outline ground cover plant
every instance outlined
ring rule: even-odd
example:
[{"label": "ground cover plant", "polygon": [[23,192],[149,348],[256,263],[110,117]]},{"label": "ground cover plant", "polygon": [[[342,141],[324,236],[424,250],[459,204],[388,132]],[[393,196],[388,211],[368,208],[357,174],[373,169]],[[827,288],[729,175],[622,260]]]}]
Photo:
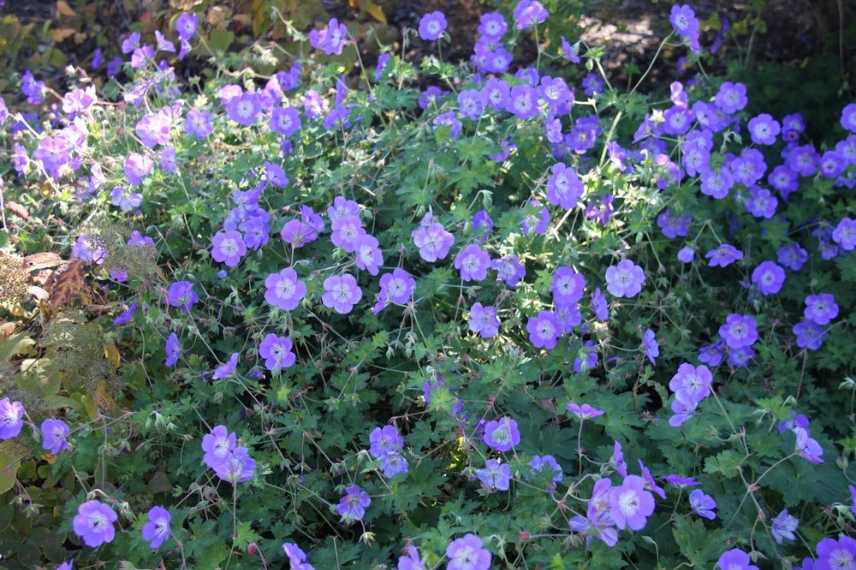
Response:
[{"label": "ground cover plant", "polygon": [[[755,105],[747,86],[703,73],[708,41],[691,6],[675,5],[665,45],[680,45],[699,74],[663,96],[643,94],[645,75],[626,89],[615,88],[602,70],[597,46],[538,40],[551,14],[536,0],[520,0],[509,13],[483,14],[473,57],[461,65],[444,62],[446,17],[427,12],[411,35],[431,44],[435,54],[413,62],[387,50],[375,66],[348,78],[336,58],[353,40],[335,18],[307,35],[312,49],[269,77],[212,57],[210,81],[178,81],[172,67],[200,41],[197,15],[189,11],[153,38],[130,33],[122,44],[128,83],[112,81],[97,92],[82,70],[68,70],[77,87],[51,94],[33,73],[23,73],[20,90],[31,105],[45,105],[37,121],[1,107],[4,185],[3,315],[27,323],[3,328],[0,409],[0,564],[10,568],[372,568],[476,570],[491,568],[856,568],[854,454],[853,306],[856,301],[856,103],[843,105],[822,140],[808,140],[802,114],[773,115]],[[514,47],[526,36],[538,45],[535,61],[514,62]]]}]

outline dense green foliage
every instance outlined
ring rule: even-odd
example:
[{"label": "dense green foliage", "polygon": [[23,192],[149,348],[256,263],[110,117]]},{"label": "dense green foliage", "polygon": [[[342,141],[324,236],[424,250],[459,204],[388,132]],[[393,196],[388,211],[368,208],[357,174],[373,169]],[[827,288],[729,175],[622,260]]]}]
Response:
[{"label": "dense green foliage", "polygon": [[[470,114],[460,98],[485,84],[468,64],[448,64],[437,55],[409,62],[392,53],[387,65],[347,81],[339,64],[316,50],[286,77],[267,77],[214,60],[210,80],[187,85],[150,61],[127,71],[132,81],[107,83],[91,104],[71,112],[58,108],[25,127],[12,116],[0,137],[5,198],[30,214],[9,210],[1,270],[4,320],[30,320],[0,340],[0,394],[28,410],[20,435],[0,441],[0,567],[29,568],[74,558],[76,568],[285,568],[282,543],[298,543],[316,569],[392,567],[408,543],[417,547],[427,568],[445,567],[449,542],[474,532],[493,556],[493,568],[711,568],[729,548],[743,549],[763,568],[779,568],[814,555],[821,539],[855,532],[848,481],[854,481],[854,359],[856,257],[840,225],[855,211],[853,158],[837,176],[809,173],[766,214],[758,213],[755,184],[737,182],[723,200],[701,191],[702,175],[681,172],[701,124],[669,135],[661,123],[687,101],[605,86],[586,96],[582,76],[602,70],[594,48],[574,67],[554,45],[549,52],[538,49],[536,79],[563,77],[575,90],[565,110],[543,101],[530,118],[488,106]],[[641,529],[621,529],[614,547],[571,530],[569,519],[586,515],[595,482],[607,479],[617,488],[642,462],[666,491]],[[754,115],[769,111],[777,118],[797,109],[772,108],[749,84],[749,107],[729,113],[724,126],[710,131],[709,162],[715,171],[750,147],[764,156],[765,174],[756,184],[774,191],[766,175],[785,162],[783,136],[771,145],[755,143],[745,124]],[[235,484],[220,478],[203,455],[201,439],[219,424],[234,432],[255,462],[251,478]],[[378,274],[344,248],[327,209],[341,196],[358,204],[360,225],[378,242],[384,260]],[[551,347],[533,346],[532,319],[560,308],[552,282],[562,266],[584,276],[585,287],[567,309],[568,328]],[[683,363],[710,365],[714,387],[683,426],[670,425],[677,391],[670,383]],[[118,513],[115,540],[89,549],[71,523],[87,500],[100,500]],[[458,255],[473,245],[495,260],[517,255],[526,277],[511,287],[490,270],[479,278],[462,276]],[[807,295],[833,294],[839,313],[820,327],[821,346],[808,348],[792,328],[803,320]],[[762,293],[753,271],[794,243],[806,249],[805,265],[788,271],[780,291]],[[407,472],[386,477],[382,458],[369,452],[372,429],[394,424],[403,437]],[[73,261],[44,282],[21,283],[18,257],[54,248]],[[808,113],[810,127],[819,156],[848,138],[836,93],[834,116]],[[407,302],[371,311],[380,293],[379,277],[400,267],[412,274],[416,287]],[[291,267],[306,286],[305,297],[286,310],[267,299],[269,276]],[[449,253],[428,261],[413,239],[429,215],[455,237]],[[726,349],[721,328],[733,314],[752,316],[758,336],[749,353]],[[322,216],[325,228],[296,248],[279,235],[306,205]],[[329,277],[354,274],[362,296],[349,310],[335,310],[323,297]],[[689,488],[662,482],[672,473],[694,478],[716,502],[716,518],[706,521],[688,503]],[[156,550],[141,535],[153,504],[170,510],[172,535]],[[557,162],[578,172],[583,191],[566,207],[551,196]],[[259,348],[270,334],[289,337],[296,362],[272,371]],[[335,506],[352,483],[372,497],[362,521],[343,521]],[[485,441],[485,421],[514,418],[520,441],[504,452]],[[71,428],[68,449],[48,454],[39,427],[48,418],[63,418]],[[620,293],[606,272],[629,260],[645,273],[640,291]],[[684,86],[689,103],[715,101],[723,80],[700,75]],[[822,462],[808,460],[792,427],[798,413],[810,418],[810,436],[822,447]],[[489,489],[477,472],[491,459],[510,466],[510,490]],[[771,522],[785,507],[800,520],[797,540],[776,543]],[[476,303],[497,308],[499,334],[477,334],[471,320]],[[546,123],[554,118],[565,135],[584,128],[595,139],[591,145],[551,144]],[[215,237],[222,232],[240,232],[248,247],[228,266]],[[270,122],[275,109],[298,109],[302,126],[286,134]],[[735,263],[712,267],[704,256],[727,242],[743,252]],[[189,281],[199,299],[185,312],[169,289]],[[211,113],[211,132],[196,137],[188,127],[190,111]],[[531,468],[533,456],[554,456],[564,477]],[[566,407],[586,403],[606,412],[583,422]],[[249,94],[255,115],[243,126],[235,101]],[[423,106],[419,98],[428,84],[449,92]],[[257,217],[265,218],[258,248],[249,247]],[[499,74],[513,87],[527,85],[525,75]],[[136,174],[138,156],[152,160],[151,173]],[[174,364],[167,343],[173,332],[181,345]],[[700,349],[717,344],[720,362]],[[644,121],[656,133],[635,138]],[[152,237],[153,247],[133,243],[140,235]],[[691,261],[677,259],[687,246],[695,252]],[[162,120],[166,132],[139,125]],[[510,30],[513,43],[530,32]],[[551,219],[535,232],[544,210]]]}]

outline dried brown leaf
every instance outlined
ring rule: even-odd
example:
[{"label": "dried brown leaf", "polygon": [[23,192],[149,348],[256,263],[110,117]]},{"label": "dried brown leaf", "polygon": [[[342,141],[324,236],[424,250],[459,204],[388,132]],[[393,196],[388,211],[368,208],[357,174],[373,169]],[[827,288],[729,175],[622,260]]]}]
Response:
[{"label": "dried brown leaf", "polygon": [[55,267],[61,265],[63,262],[62,258],[57,254],[52,252],[40,252],[23,257],[23,266],[27,271],[32,272]]},{"label": "dried brown leaf", "polygon": [[85,282],[84,273],[84,263],[80,260],[73,260],[61,270],[53,274],[46,285],[46,288],[50,295],[49,305],[53,312],[62,307],[67,305],[77,297],[85,302],[91,302],[91,296]]}]

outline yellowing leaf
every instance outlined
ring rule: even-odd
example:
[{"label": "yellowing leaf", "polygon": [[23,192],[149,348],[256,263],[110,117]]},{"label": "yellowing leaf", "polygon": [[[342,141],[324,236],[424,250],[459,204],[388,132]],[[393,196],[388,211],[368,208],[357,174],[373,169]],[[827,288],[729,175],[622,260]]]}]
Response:
[{"label": "yellowing leaf", "polygon": [[51,36],[54,42],[59,43],[72,36],[76,33],[76,30],[72,28],[59,28],[51,30]]},{"label": "yellowing leaf", "polygon": [[115,369],[119,369],[121,362],[121,356],[119,351],[115,344],[112,343],[104,346],[104,354],[106,359],[112,364]]},{"label": "yellowing leaf", "polygon": [[387,19],[383,10],[383,8],[371,0],[362,0],[362,9],[369,14],[376,20],[380,22],[385,24],[387,23]]},{"label": "yellowing leaf", "polygon": [[58,0],[56,5],[58,14],[65,17],[73,17],[77,16],[76,12],[72,9],[66,1],[62,0]]},{"label": "yellowing leaf", "polygon": [[114,399],[109,394],[106,382],[102,381],[96,386],[95,395],[95,400],[98,406],[110,412],[114,411],[118,407]]}]

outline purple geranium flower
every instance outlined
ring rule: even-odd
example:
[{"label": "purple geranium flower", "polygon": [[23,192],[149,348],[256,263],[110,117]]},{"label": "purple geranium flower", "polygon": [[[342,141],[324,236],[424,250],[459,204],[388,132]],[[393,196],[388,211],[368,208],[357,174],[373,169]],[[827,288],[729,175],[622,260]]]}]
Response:
[{"label": "purple geranium flower", "polygon": [[176,160],[176,149],[172,146],[167,146],[162,148],[159,154],[159,165],[163,171],[170,174],[174,174],[177,170],[178,166]]},{"label": "purple geranium flower", "polygon": [[27,98],[27,102],[32,105],[40,105],[44,102],[45,84],[43,81],[37,81],[30,70],[26,70],[22,76],[21,81],[21,91]]},{"label": "purple geranium flower", "polygon": [[107,252],[102,242],[99,238],[90,236],[86,234],[82,234],[77,239],[72,247],[71,253],[71,257],[75,259],[79,259],[85,263],[89,264],[93,263],[97,265],[103,264],[106,258]]},{"label": "purple geranium flower", "polygon": [[671,239],[687,236],[691,224],[693,220],[692,216],[688,214],[678,215],[674,215],[670,209],[666,209],[657,216],[657,223],[666,238]]},{"label": "purple geranium flower", "polygon": [[311,564],[308,563],[308,558],[305,552],[297,545],[293,543],[283,543],[282,548],[289,560],[291,570],[314,570]]},{"label": "purple geranium flower", "polygon": [[288,244],[294,249],[298,249],[306,245],[317,238],[317,232],[308,224],[300,220],[295,219],[287,222],[283,225],[280,235],[284,242]]},{"label": "purple geranium flower", "polygon": [[228,361],[216,367],[213,376],[213,380],[217,381],[229,378],[235,374],[240,354],[236,352],[231,354]]},{"label": "purple geranium flower", "polygon": [[815,295],[809,295],[805,297],[805,302],[806,306],[804,312],[805,319],[819,325],[827,325],[839,315],[839,308],[833,295],[828,293],[823,293]]},{"label": "purple geranium flower", "polygon": [[177,362],[181,351],[180,341],[175,332],[171,332],[165,343],[165,348],[164,348],[166,357],[164,363],[169,368],[173,367]]},{"label": "purple geranium flower", "polygon": [[600,479],[595,484],[588,504],[586,517],[578,515],[569,520],[569,526],[575,532],[585,534],[587,544],[596,538],[611,547],[618,543],[618,531],[614,527],[614,523],[609,513],[609,500],[612,490],[612,485],[609,479]]},{"label": "purple geranium flower", "polygon": [[492,338],[497,335],[500,322],[497,316],[497,312],[495,306],[484,306],[480,303],[475,303],[470,309],[470,315],[468,320],[469,328],[472,332],[478,333],[483,338]]},{"label": "purple geranium flower", "polygon": [[656,333],[651,329],[646,329],[643,334],[642,343],[643,350],[646,356],[652,364],[656,364],[656,360],[660,353],[659,346],[656,337]]},{"label": "purple geranium flower", "polygon": [[56,419],[46,419],[41,424],[40,429],[42,440],[42,447],[53,454],[58,454],[68,448],[67,438],[70,430],[68,424],[62,420]]},{"label": "purple geranium flower", "polygon": [[569,210],[575,207],[584,190],[582,182],[573,168],[569,167],[562,163],[557,163],[551,169],[551,174],[547,183],[547,199],[551,204],[556,205]]},{"label": "purple geranium flower", "polygon": [[664,478],[669,485],[681,488],[687,488],[697,486],[699,485],[695,478],[681,475],[679,474],[671,474],[664,477]]},{"label": "purple geranium flower", "polygon": [[562,481],[564,476],[561,468],[554,456],[550,455],[536,455],[529,461],[529,466],[533,473],[540,473],[546,469],[551,473],[550,482],[554,484]]},{"label": "purple geranium flower", "polygon": [[203,460],[207,466],[213,469],[217,465],[224,462],[237,446],[237,437],[235,433],[229,432],[227,428],[221,424],[213,428],[210,432],[203,437],[202,442],[202,449],[204,453]]},{"label": "purple geranium flower", "polygon": [[844,216],[833,231],[831,236],[833,241],[842,249],[846,251],[850,251],[856,248],[856,220]]},{"label": "purple geranium flower", "polygon": [[602,292],[600,288],[596,288],[591,297],[591,308],[597,320],[604,322],[609,320],[609,305],[606,297]]},{"label": "purple geranium flower", "polygon": [[692,8],[688,4],[680,5],[672,5],[670,16],[670,23],[677,34],[686,40],[692,50],[697,52],[701,49],[699,43],[700,24]]},{"label": "purple geranium flower", "polygon": [[332,243],[349,253],[355,252],[358,241],[366,232],[362,225],[360,218],[356,215],[344,215],[332,219],[331,226],[332,233],[331,238]]},{"label": "purple geranium flower", "polygon": [[841,114],[840,122],[843,128],[851,132],[856,133],[856,103],[850,103],[843,108]]},{"label": "purple geranium flower", "polygon": [[709,267],[725,267],[739,260],[743,259],[743,252],[730,244],[724,243],[708,252],[705,256],[709,261]]},{"label": "purple geranium flower", "polygon": [[610,464],[613,465],[617,473],[623,477],[627,477],[628,474],[627,467],[624,457],[622,445],[616,439],[613,446],[613,453],[610,459]]},{"label": "purple geranium flower", "polygon": [[392,273],[387,273],[382,276],[380,280],[380,291],[378,295],[376,303],[372,310],[374,313],[378,313],[391,302],[400,305],[405,305],[411,300],[415,284],[414,278],[405,270],[397,267]]},{"label": "purple geranium flower", "polygon": [[733,83],[727,81],[721,84],[718,92],[715,98],[715,104],[719,109],[728,114],[733,114],[743,109],[748,102],[745,85],[741,83]]},{"label": "purple geranium flower", "polygon": [[757,566],[751,564],[751,561],[749,555],[743,551],[735,548],[727,551],[722,554],[718,560],[717,565],[719,570],[760,570]]},{"label": "purple geranium flower", "polygon": [[789,514],[788,510],[784,508],[771,522],[771,533],[777,544],[782,544],[785,542],[793,542],[796,538],[795,533],[799,525],[799,520],[795,517]]},{"label": "purple geranium flower", "polygon": [[715,508],[716,510],[716,501],[710,496],[706,494],[700,489],[694,489],[689,496],[689,500],[692,511],[701,517],[710,520],[714,520],[716,517]]},{"label": "purple geranium flower", "polygon": [[537,91],[533,88],[527,85],[517,85],[510,88],[507,110],[522,120],[530,119],[538,115],[539,111],[537,103]]},{"label": "purple geranium flower", "polygon": [[485,463],[485,468],[475,470],[475,475],[487,490],[496,490],[505,491],[509,490],[511,475],[511,468],[509,464],[504,464],[495,459],[488,459]]},{"label": "purple geranium flower", "polygon": [[574,402],[571,402],[566,405],[566,411],[575,415],[582,420],[598,417],[604,414],[604,410],[592,406],[586,403],[580,405]]},{"label": "purple geranium flower", "polygon": [[454,263],[455,268],[459,270],[462,281],[481,281],[485,279],[487,275],[487,271],[491,264],[491,260],[489,254],[476,244],[470,244],[465,247],[459,252],[455,258]]},{"label": "purple geranium flower", "polygon": [[551,283],[551,289],[554,304],[558,307],[566,307],[575,306],[582,298],[584,294],[586,282],[584,276],[568,266],[559,266],[555,271]]},{"label": "purple geranium flower", "polygon": [[750,196],[745,202],[746,210],[755,217],[761,219],[770,219],[775,215],[778,204],[776,197],[768,190],[765,188],[754,187],[749,190]]},{"label": "purple geranium flower", "polygon": [[332,18],[325,27],[319,30],[313,29],[309,34],[310,43],[313,47],[322,51],[328,55],[341,55],[348,34],[347,29],[344,23],[340,23],[336,18]]},{"label": "purple geranium flower", "polygon": [[708,367],[704,365],[694,366],[688,363],[682,363],[679,367],[676,373],[669,382],[669,387],[679,398],[698,403],[710,395],[713,380],[712,375]]},{"label": "purple geranium flower", "polygon": [[500,12],[495,11],[481,14],[480,18],[478,30],[480,36],[495,39],[501,39],[508,30],[508,26],[504,16]]},{"label": "purple geranium flower", "polygon": [[129,183],[133,185],[139,185],[152,173],[154,165],[153,160],[146,155],[136,153],[129,154],[124,163],[124,172]]},{"label": "purple geranium flower", "polygon": [[350,313],[354,305],[359,302],[362,297],[362,292],[355,278],[351,275],[346,273],[329,277],[323,282],[324,292],[322,295],[322,301],[324,305],[340,314],[346,314]]},{"label": "purple geranium flower", "polygon": [[837,541],[831,538],[824,538],[817,545],[817,559],[814,568],[816,570],[847,570],[856,567],[856,540],[842,534]]},{"label": "purple geranium flower", "polygon": [[473,120],[478,120],[482,115],[487,103],[482,91],[473,89],[464,89],[458,95],[458,104],[460,111],[463,116]]},{"label": "purple geranium flower", "polygon": [[168,289],[166,300],[168,305],[173,307],[180,308],[187,312],[189,312],[194,304],[199,301],[199,298],[193,289],[193,284],[188,281],[178,281],[172,283]]},{"label": "purple geranium flower", "polygon": [[776,294],[781,290],[785,280],[785,272],[783,268],[774,262],[770,261],[764,261],[755,268],[752,273],[752,281],[758,288],[762,295],[768,296]]},{"label": "purple geranium flower", "polygon": [[550,223],[550,214],[548,209],[544,207],[538,202],[534,200],[530,200],[526,207],[530,209],[536,209],[535,213],[525,216],[522,220],[520,224],[521,231],[526,235],[530,235],[534,233],[538,235],[544,235]]},{"label": "purple geranium flower", "polygon": [[359,218],[360,212],[359,204],[355,201],[348,199],[343,196],[337,196],[334,200],[332,205],[326,210],[331,223],[337,221],[335,220],[351,217]]},{"label": "purple geranium flower", "polygon": [[847,161],[843,155],[836,150],[827,150],[822,156],[820,162],[820,171],[823,176],[827,178],[834,179],[841,175],[848,166]]},{"label": "purple geranium flower", "polygon": [[482,91],[486,102],[493,109],[498,111],[508,108],[510,93],[510,88],[507,82],[501,79],[495,77],[491,77],[483,84]]},{"label": "purple geranium flower", "polygon": [[435,41],[440,38],[447,26],[447,21],[444,14],[440,11],[433,11],[422,16],[419,23],[418,29],[420,38],[426,41]]},{"label": "purple geranium flower", "polygon": [[414,243],[419,250],[420,257],[425,261],[431,263],[443,259],[447,256],[449,251],[455,240],[454,236],[449,232],[439,223],[435,221],[431,213],[427,213],[421,220],[419,225],[411,234]]},{"label": "purple geranium flower", "polygon": [[794,114],[785,115],[782,120],[782,132],[783,140],[787,142],[796,142],[801,134],[805,132],[806,125],[804,117],[799,113],[792,113]]},{"label": "purple geranium flower", "polygon": [[597,365],[598,359],[598,354],[595,343],[588,339],[579,350],[578,355],[574,360],[573,367],[574,372],[578,374],[594,369]]},{"label": "purple geranium flower", "polygon": [[342,517],[342,521],[348,524],[354,521],[362,521],[365,511],[371,505],[371,498],[359,485],[353,484],[347,487],[337,506],[337,513]]},{"label": "purple geranium flower", "polygon": [[653,496],[646,488],[646,483],[643,478],[635,475],[628,475],[620,486],[613,489],[609,497],[609,513],[616,526],[620,529],[630,528],[637,531],[643,529],[647,523],[647,519],[654,511],[655,505]]},{"label": "purple geranium flower", "polygon": [[157,550],[166,541],[171,537],[171,516],[168,510],[160,506],[154,506],[147,512],[147,520],[142,529],[142,536],[144,540],[148,542],[152,550]]},{"label": "purple geranium flower", "polygon": [[270,124],[271,130],[288,138],[301,130],[301,121],[298,109],[291,107],[276,107],[272,110]]},{"label": "purple geranium flower", "polygon": [[146,114],[137,123],[135,127],[135,132],[146,147],[153,148],[159,145],[167,145],[170,141],[170,135],[174,120],[173,109],[170,107],[165,107],[156,112]]},{"label": "purple geranium flower", "polygon": [[525,267],[517,256],[513,255],[493,260],[492,267],[497,273],[497,281],[502,281],[509,287],[513,288],[525,277],[526,273]]},{"label": "purple geranium flower", "polygon": [[354,241],[354,246],[355,262],[357,267],[367,271],[374,276],[378,274],[380,268],[383,263],[383,257],[377,238],[366,233],[361,233]]},{"label": "purple geranium flower", "polygon": [[811,437],[807,429],[800,427],[794,427],[792,430],[796,437],[795,444],[795,451],[802,457],[811,463],[815,464],[819,464],[823,463],[823,449],[815,439]]},{"label": "purple geranium flower", "polygon": [[298,277],[296,272],[293,268],[289,267],[275,273],[268,275],[265,281],[266,290],[265,295],[265,299],[269,304],[286,311],[290,311],[295,309],[306,294],[306,286]]},{"label": "purple geranium flower", "polygon": [[752,140],[754,143],[762,145],[770,145],[775,144],[777,137],[781,131],[781,126],[770,114],[764,113],[750,119],[747,126]]},{"label": "purple geranium flower", "polygon": [[819,350],[823,343],[826,333],[822,327],[811,321],[804,320],[794,325],[792,331],[796,337],[796,343],[799,348],[807,349],[813,351]]},{"label": "purple geranium flower", "polygon": [[224,104],[227,114],[232,121],[244,126],[250,126],[254,124],[262,110],[262,102],[259,95],[254,92],[244,92],[230,98]]},{"label": "purple geranium flower", "polygon": [[212,258],[216,261],[225,263],[226,266],[232,268],[237,266],[247,251],[241,232],[233,231],[219,231],[212,237]]},{"label": "purple geranium flower", "polygon": [[562,328],[557,316],[554,312],[542,311],[527,320],[527,329],[530,341],[536,347],[551,350],[556,346],[557,340],[560,335]]},{"label": "purple geranium flower", "polygon": [[119,326],[127,324],[131,322],[138,308],[138,303],[131,303],[126,310],[122,312],[113,319],[113,325]]},{"label": "purple geranium flower", "polygon": [[121,186],[115,186],[111,192],[111,203],[119,207],[122,212],[131,212],[141,205],[143,198],[141,193],[134,192],[130,189],[126,189]]},{"label": "purple geranium flower", "polygon": [[851,496],[851,507],[850,509],[853,514],[856,515],[856,486],[852,485],[848,485]]},{"label": "purple geranium flower", "polygon": [[789,195],[797,190],[799,186],[798,174],[785,165],[777,165],[770,173],[767,178],[768,183],[776,189],[783,198],[787,199]]},{"label": "purple geranium flower", "polygon": [[404,440],[396,426],[392,425],[387,425],[382,427],[375,427],[370,434],[370,453],[374,458],[379,459],[387,455],[400,452],[403,448],[404,444]]},{"label": "purple geranium flower", "polygon": [[266,335],[259,346],[259,355],[265,359],[265,367],[272,372],[276,373],[283,369],[293,366],[296,360],[296,356],[292,350],[292,342],[289,336],[279,336],[273,333]]},{"label": "purple geranium flower", "polygon": [[446,556],[449,561],[445,570],[490,570],[492,557],[490,552],[483,547],[482,540],[477,536],[470,533],[449,543],[446,549]]},{"label": "purple geranium flower", "polygon": [[798,244],[793,243],[782,246],[777,253],[777,259],[780,264],[794,271],[799,271],[808,259],[808,252]]},{"label": "purple geranium flower", "polygon": [[636,296],[641,290],[646,280],[644,272],[641,267],[630,260],[626,259],[620,262],[616,265],[607,268],[606,273],[607,288],[609,293],[617,297],[626,297],[631,298]]},{"label": "purple geranium flower", "polygon": [[97,500],[92,500],[82,503],[78,508],[77,513],[73,520],[73,529],[76,535],[83,539],[86,545],[94,548],[104,544],[112,542],[115,536],[115,530],[113,525],[118,519],[117,513],[109,506]]},{"label": "purple geranium flower", "polygon": [[718,200],[724,199],[728,194],[734,183],[734,179],[730,169],[727,165],[722,165],[719,170],[709,169],[701,174],[701,180],[700,191],[704,194]]},{"label": "purple geranium flower", "polygon": [[472,221],[472,227],[474,232],[480,234],[481,241],[485,241],[493,231],[494,223],[489,213],[483,209],[474,214]]},{"label": "purple geranium flower", "polygon": [[186,42],[189,42],[195,34],[197,29],[198,19],[197,14],[190,12],[184,12],[175,20],[175,30],[180,39]]},{"label": "purple geranium flower", "polygon": [[524,30],[534,25],[544,23],[549,16],[549,13],[543,5],[537,0],[520,0],[516,6],[513,13],[513,18],[515,22],[515,28],[518,30]]},{"label": "purple geranium flower", "polygon": [[462,129],[462,125],[453,111],[448,111],[437,116],[431,123],[436,127],[448,127],[449,137],[454,140],[460,136]]},{"label": "purple geranium flower", "polygon": [[221,463],[216,464],[213,468],[218,477],[235,485],[240,482],[246,482],[251,480],[255,474],[256,464],[255,460],[249,455],[249,451],[244,447],[236,447],[231,451]]},{"label": "purple geranium flower", "polygon": [[726,321],[719,329],[719,333],[730,349],[738,349],[746,347],[750,347],[757,341],[758,337],[757,327],[755,318],[749,315],[738,314],[732,313],[727,316]]},{"label": "purple geranium flower", "polygon": [[511,450],[520,443],[520,434],[517,422],[513,419],[507,416],[495,420],[491,420],[485,423],[484,428],[484,443],[492,449],[502,452],[506,452]]}]

